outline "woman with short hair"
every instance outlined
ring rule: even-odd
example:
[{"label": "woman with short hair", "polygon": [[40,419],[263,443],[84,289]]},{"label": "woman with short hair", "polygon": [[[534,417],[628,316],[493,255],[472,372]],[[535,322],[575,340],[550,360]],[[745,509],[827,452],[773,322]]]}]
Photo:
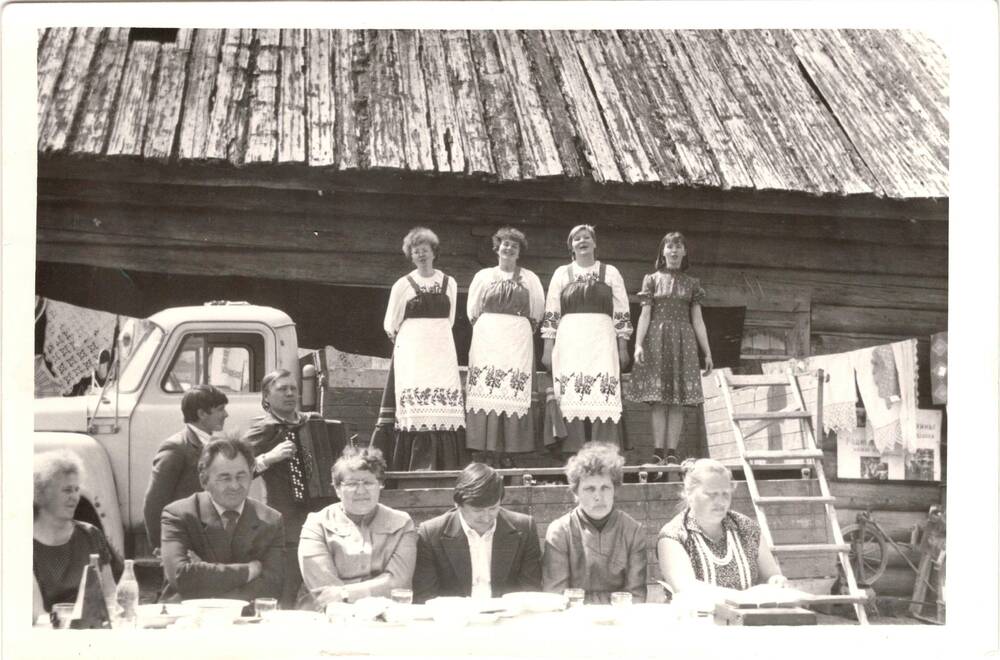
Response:
[{"label": "woman with short hair", "polygon": [[53,604],[76,601],[83,571],[88,564],[91,553],[99,555],[101,567],[110,566],[115,580],[119,578],[123,570],[123,560],[108,543],[100,528],[73,518],[80,499],[80,485],[83,465],[77,455],[67,450],[40,453],[34,456],[33,541],[33,571],[45,611],[50,611]]},{"label": "woman with short hair", "polygon": [[452,329],[457,299],[457,284],[453,278],[433,267],[439,251],[439,240],[434,232],[424,227],[415,227],[403,238],[403,253],[416,268],[393,284],[384,320],[384,330],[394,345],[391,366],[372,443],[384,452],[392,469],[398,471],[459,469],[465,463],[465,408]]},{"label": "woman with short hair", "polygon": [[543,365],[551,369],[556,398],[566,425],[567,436],[562,445],[563,452],[574,452],[587,440],[622,443],[619,425],[622,411],[620,370],[628,363],[627,342],[632,333],[628,296],[622,276],[617,269],[596,259],[597,233],[593,226],[584,224],[574,227],[569,233],[567,244],[573,261],[556,269],[549,284],[541,333],[544,342]]},{"label": "woman with short hair", "polygon": [[662,528],[657,538],[657,556],[663,578],[675,595],[703,584],[745,591],[759,582],[782,586],[787,582],[770,549],[762,538],[760,526],[755,520],[730,509],[734,486],[729,468],[714,459],[699,459],[695,461],[685,461],[684,500],[683,510]]},{"label": "woman with short hair", "polygon": [[498,265],[478,271],[470,284],[467,305],[468,317],[473,326],[466,386],[466,444],[469,449],[500,455],[537,450],[531,404],[534,370],[533,331],[541,320],[544,309],[544,292],[538,276],[518,264],[527,246],[526,235],[513,227],[503,227],[492,236],[493,248],[498,258]]},{"label": "woman with short hair", "polygon": [[646,597],[647,555],[645,534],[640,523],[614,505],[616,488],[622,484],[624,459],[614,445],[603,443],[588,443],[566,464],[566,475],[577,506],[573,510],[552,522],[547,529],[542,566],[544,591],[560,593],[567,588],[584,588],[586,603],[608,603],[613,592],[631,592],[635,602],[644,602]]},{"label": "woman with short hair", "polygon": [[308,516],[302,528],[298,551],[298,559],[303,581],[297,605],[303,609],[322,609],[331,602],[352,602],[368,596],[389,596],[392,589],[411,587],[416,554],[416,527],[408,514],[382,505],[379,501],[387,464],[378,449],[348,446],[333,466],[331,472],[334,487],[341,501]]}]

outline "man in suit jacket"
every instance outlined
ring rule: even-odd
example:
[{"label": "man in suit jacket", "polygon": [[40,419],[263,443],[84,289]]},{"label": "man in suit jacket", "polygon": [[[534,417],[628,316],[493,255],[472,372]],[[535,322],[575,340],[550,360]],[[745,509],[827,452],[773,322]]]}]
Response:
[{"label": "man in suit jacket", "polygon": [[209,442],[213,433],[221,431],[228,416],[226,409],[228,402],[226,395],[211,385],[204,384],[192,387],[182,397],[181,406],[185,428],[164,440],[154,458],[151,476],[144,499],[144,520],[151,551],[158,552],[160,547],[160,520],[163,509],[167,504],[186,497],[201,490],[198,472],[198,462],[203,446]]},{"label": "man in suit jacket", "polygon": [[453,496],[457,508],[421,524],[418,533],[417,556],[413,582],[414,601],[420,603],[437,596],[452,596],[497,597],[509,592],[540,590],[541,582],[540,546],[533,517],[501,508],[503,493],[503,478],[493,468],[481,463],[470,463],[458,478]]},{"label": "man in suit jacket", "polygon": [[281,514],[267,506],[246,496],[252,479],[253,453],[243,440],[227,439],[212,440],[203,450],[198,464],[203,490],[169,505],[163,510],[161,552],[167,583],[160,600],[214,597],[235,598],[251,601],[257,597],[278,597],[282,590],[284,575],[284,532]]}]

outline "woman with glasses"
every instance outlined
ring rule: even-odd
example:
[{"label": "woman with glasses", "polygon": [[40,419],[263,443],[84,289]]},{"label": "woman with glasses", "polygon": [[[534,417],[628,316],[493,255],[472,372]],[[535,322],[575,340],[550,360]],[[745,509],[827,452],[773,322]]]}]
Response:
[{"label": "woman with glasses", "polygon": [[381,452],[377,449],[348,446],[331,469],[334,488],[341,501],[308,516],[302,528],[298,550],[298,559],[303,579],[298,602],[299,608],[321,610],[331,602],[352,602],[368,596],[389,596],[393,588],[410,588],[415,564],[417,535],[415,526],[409,514],[378,504],[387,466]]}]

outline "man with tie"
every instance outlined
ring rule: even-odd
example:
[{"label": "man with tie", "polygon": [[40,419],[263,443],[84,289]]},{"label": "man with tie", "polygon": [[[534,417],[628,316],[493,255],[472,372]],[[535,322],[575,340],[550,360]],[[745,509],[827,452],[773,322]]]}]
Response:
[{"label": "man with tie", "polygon": [[213,434],[222,431],[227,415],[226,408],[228,400],[225,394],[213,386],[201,383],[190,388],[182,397],[181,408],[185,427],[162,442],[154,458],[151,476],[144,500],[144,520],[150,547],[153,552],[160,552],[160,520],[163,509],[166,505],[201,490],[197,466],[203,446],[210,441]]},{"label": "man with tie", "polygon": [[240,440],[227,438],[210,441],[203,449],[198,464],[200,483],[204,490],[170,504],[163,511],[161,522],[161,553],[167,584],[161,597],[162,601],[208,597],[235,598],[250,601],[258,597],[278,597],[282,590],[284,574],[284,533],[281,513],[248,497],[248,491],[253,475],[253,453],[247,444]]},{"label": "man with tie", "polygon": [[420,603],[437,596],[470,596],[478,598],[499,597],[508,592],[540,590],[541,582],[540,546],[533,517],[502,508],[503,478],[490,466],[480,463],[472,463],[463,470],[456,483],[453,496],[456,508],[419,525],[417,555],[413,581],[414,601]]}]

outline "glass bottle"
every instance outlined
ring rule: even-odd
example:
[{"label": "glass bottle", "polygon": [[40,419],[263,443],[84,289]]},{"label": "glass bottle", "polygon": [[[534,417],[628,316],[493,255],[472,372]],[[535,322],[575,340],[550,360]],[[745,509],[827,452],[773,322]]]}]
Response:
[{"label": "glass bottle", "polygon": [[134,560],[126,559],[123,573],[116,589],[116,627],[127,628],[136,628],[139,596],[139,586],[134,571]]}]

